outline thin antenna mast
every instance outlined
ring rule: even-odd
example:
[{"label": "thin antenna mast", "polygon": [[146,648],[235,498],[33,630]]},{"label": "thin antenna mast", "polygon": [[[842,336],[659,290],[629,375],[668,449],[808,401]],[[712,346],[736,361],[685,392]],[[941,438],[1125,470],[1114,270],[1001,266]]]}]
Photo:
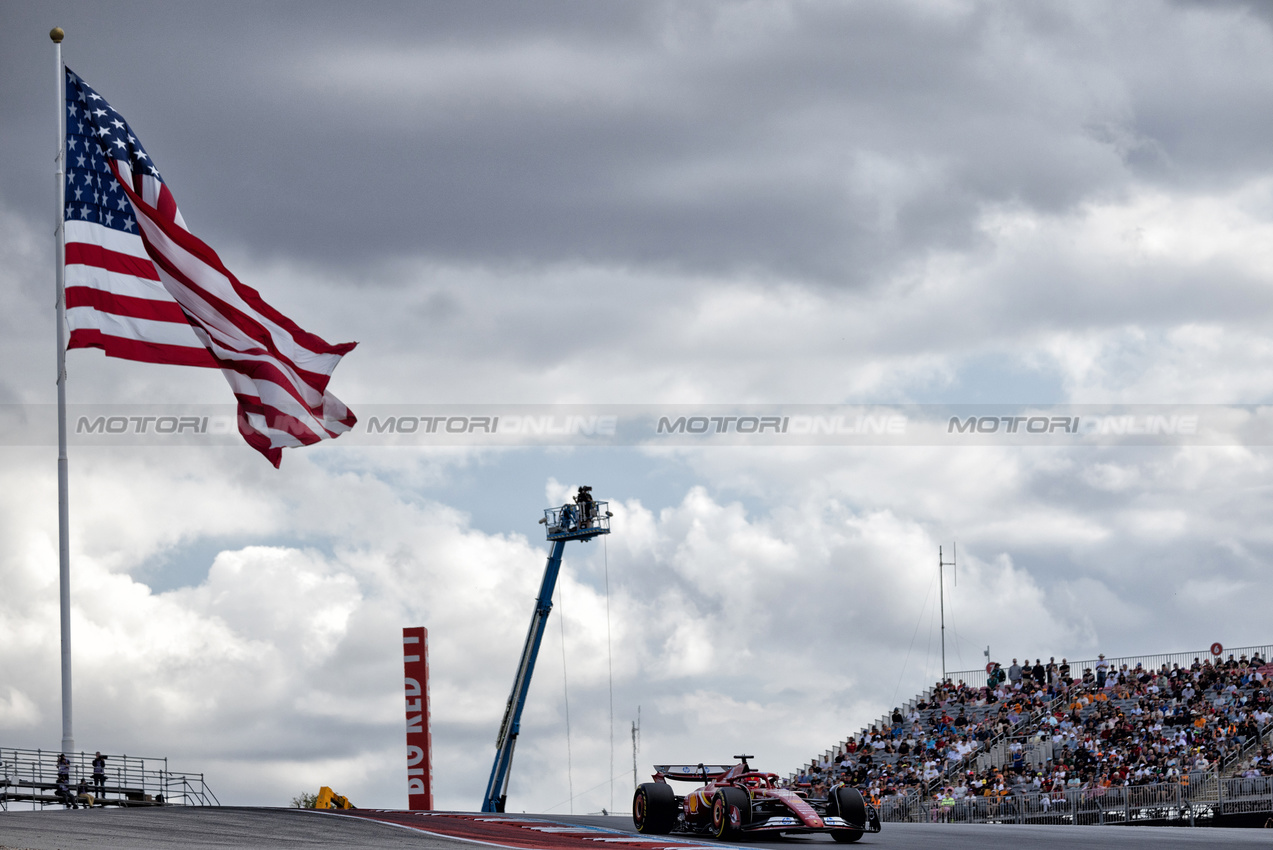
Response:
[{"label": "thin antenna mast", "polygon": [[941,545],[939,548],[939,596],[941,612],[941,645],[942,667],[942,681],[945,682],[946,678],[945,628],[944,617],[944,567],[949,566],[955,567],[955,579],[957,587],[957,573],[955,544],[952,544],[952,561],[945,563]]},{"label": "thin antenna mast", "polygon": [[634,789],[639,786],[637,761],[639,749],[640,737],[640,706],[638,706],[637,718],[632,725],[633,776]]}]

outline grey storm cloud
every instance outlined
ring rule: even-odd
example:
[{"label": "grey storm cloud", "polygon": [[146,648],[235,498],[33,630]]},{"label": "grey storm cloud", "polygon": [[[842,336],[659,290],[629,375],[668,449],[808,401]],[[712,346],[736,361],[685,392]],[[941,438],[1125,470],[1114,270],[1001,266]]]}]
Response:
[{"label": "grey storm cloud", "polygon": [[[192,221],[266,256],[299,256],[352,267],[388,257],[417,256],[444,262],[506,265],[576,263],[782,278],[860,287],[896,271],[899,263],[934,252],[985,247],[977,221],[988,205],[1014,203],[1046,212],[1060,212],[1141,181],[1186,185],[1236,178],[1267,167],[1269,72],[1269,58],[1253,53],[1265,30],[1223,57],[1209,40],[1246,12],[1242,7],[1171,9],[1147,3],[1042,7],[909,4],[536,4],[533,8],[443,4],[218,4],[214,7],[123,5],[5,6],[7,62],[45,54],[45,23],[70,17],[66,59],[120,107],[146,141]],[[41,123],[45,98],[9,90],[5,136]],[[42,205],[43,176],[22,174],[6,179],[26,207]],[[140,53],[152,61],[120,63],[116,57]]]}]

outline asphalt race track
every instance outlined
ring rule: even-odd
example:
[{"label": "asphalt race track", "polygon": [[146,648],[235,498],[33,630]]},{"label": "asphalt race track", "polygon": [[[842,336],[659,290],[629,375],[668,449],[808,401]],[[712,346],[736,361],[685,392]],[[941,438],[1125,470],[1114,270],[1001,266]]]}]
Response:
[{"label": "asphalt race track", "polygon": [[[881,833],[865,836],[853,845],[838,845],[828,836],[791,837],[775,841],[748,841],[740,845],[745,848],[782,848],[794,850],[804,847],[871,847],[877,850],[969,850],[1025,848],[1068,850],[1080,846],[1085,850],[1118,850],[1122,848],[1177,850],[1200,850],[1204,848],[1273,847],[1273,830],[1094,826],[1057,826],[886,824]],[[554,820],[600,826],[615,830],[634,831],[630,817],[551,816]],[[719,848],[731,846],[705,839],[698,845]]]},{"label": "asphalt race track", "polygon": [[[48,810],[0,813],[0,850],[169,850],[288,849],[324,850],[340,848],[454,850],[484,846],[578,850],[690,850],[735,847],[710,840],[636,835],[627,816],[490,815],[363,810],[339,814],[291,809],[174,807],[159,809]],[[1079,844],[1086,850],[1133,848],[1183,850],[1273,845],[1273,830],[1187,828],[885,824],[883,833],[865,836],[856,846],[908,850],[982,850],[986,848],[1072,848]],[[812,836],[774,841],[747,841],[743,848],[836,847],[828,836]]]},{"label": "asphalt race track", "polygon": [[168,850],[173,847],[194,850],[226,850],[230,848],[266,848],[320,850],[327,848],[367,848],[371,850],[398,850],[416,848],[455,850],[461,843],[450,839],[435,839],[388,825],[330,817],[320,813],[295,809],[168,807],[162,808],[68,810],[50,808],[44,811],[17,811],[0,813],[0,850]]}]

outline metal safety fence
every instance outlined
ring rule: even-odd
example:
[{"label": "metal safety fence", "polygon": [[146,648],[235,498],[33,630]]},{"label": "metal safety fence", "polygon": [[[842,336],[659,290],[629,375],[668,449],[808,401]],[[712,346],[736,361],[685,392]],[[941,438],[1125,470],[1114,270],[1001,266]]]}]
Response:
[{"label": "metal safety fence", "polygon": [[1135,786],[1100,788],[1076,788],[1049,792],[1014,792],[998,797],[935,798],[921,799],[914,795],[899,795],[882,798],[878,807],[882,821],[920,823],[996,823],[1074,825],[1107,824],[1195,823],[1209,821],[1221,815],[1273,812],[1273,777],[1220,779],[1215,773],[1188,776],[1179,782]]},{"label": "metal safety fence", "polygon": [[[123,806],[170,805],[205,806],[219,805],[219,801],[207,784],[203,774],[169,769],[167,758],[106,755],[104,791],[100,803]],[[35,808],[63,802],[56,796],[58,776],[57,751],[0,747],[0,809],[7,810],[16,804]],[[68,780],[72,791],[82,781],[92,784],[94,754],[82,753],[69,754]]]}]

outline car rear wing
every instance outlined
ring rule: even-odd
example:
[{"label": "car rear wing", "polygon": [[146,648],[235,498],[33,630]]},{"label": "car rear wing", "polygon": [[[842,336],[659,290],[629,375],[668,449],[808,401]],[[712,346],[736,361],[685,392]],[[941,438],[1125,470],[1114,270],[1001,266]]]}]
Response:
[{"label": "car rear wing", "polygon": [[654,765],[656,773],[656,779],[662,779],[705,782],[721,778],[732,769],[735,765],[711,765],[700,764],[696,765]]}]

